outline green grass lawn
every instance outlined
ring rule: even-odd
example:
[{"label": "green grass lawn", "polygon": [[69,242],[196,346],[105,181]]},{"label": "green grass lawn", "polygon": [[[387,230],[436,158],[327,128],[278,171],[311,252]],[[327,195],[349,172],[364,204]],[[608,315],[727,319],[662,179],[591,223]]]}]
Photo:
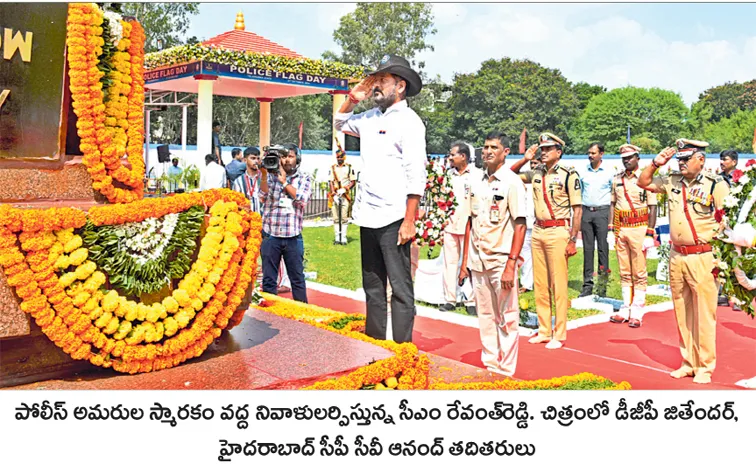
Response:
[{"label": "green grass lawn", "polygon": [[[348,229],[348,245],[333,245],[334,232],[332,227],[313,227],[304,229],[303,234],[305,245],[305,271],[317,272],[316,282],[348,289],[355,290],[362,287],[359,236],[359,228],[351,224]],[[582,248],[578,248],[578,254],[569,260],[569,299],[577,298],[582,288],[583,264]],[[621,288],[619,280],[619,269],[615,252],[610,250],[610,269],[612,270],[607,288],[607,296],[621,300]],[[655,277],[658,260],[647,260],[649,285],[658,284]],[[600,313],[600,311],[570,309],[569,320]],[[520,296],[528,301],[528,310],[534,311],[535,306],[534,293],[528,292]],[[657,296],[647,296],[647,304],[659,303],[669,299]],[[422,247],[420,253],[420,259],[428,259],[428,247]],[[436,258],[440,253],[440,247],[435,247],[430,258]],[[460,307],[455,312],[466,314],[464,308]]]}]

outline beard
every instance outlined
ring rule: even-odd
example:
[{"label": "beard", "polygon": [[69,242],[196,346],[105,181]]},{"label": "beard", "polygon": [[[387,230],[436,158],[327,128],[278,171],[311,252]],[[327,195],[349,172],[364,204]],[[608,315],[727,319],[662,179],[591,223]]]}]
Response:
[{"label": "beard", "polygon": [[376,94],[374,90],[373,99],[376,106],[381,109],[382,112],[384,112],[392,105],[396,102],[397,98],[396,90],[392,90],[389,94],[385,94],[381,91]]}]

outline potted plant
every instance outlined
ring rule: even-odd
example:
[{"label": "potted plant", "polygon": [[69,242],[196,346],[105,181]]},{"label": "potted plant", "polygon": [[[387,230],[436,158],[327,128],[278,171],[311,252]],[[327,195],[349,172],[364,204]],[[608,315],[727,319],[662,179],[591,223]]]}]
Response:
[{"label": "potted plant", "polygon": [[200,176],[200,171],[196,165],[190,165],[183,170],[181,175],[183,182],[188,190],[196,189],[199,188]]}]

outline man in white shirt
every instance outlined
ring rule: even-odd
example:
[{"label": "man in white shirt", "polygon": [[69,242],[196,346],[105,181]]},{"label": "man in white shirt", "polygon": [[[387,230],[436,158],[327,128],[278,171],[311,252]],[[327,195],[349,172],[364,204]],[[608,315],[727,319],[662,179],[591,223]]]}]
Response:
[{"label": "man in white shirt", "polygon": [[227,183],[226,170],[216,162],[216,156],[211,154],[205,155],[206,167],[201,173],[200,186],[200,191],[218,188],[223,188],[227,187]]},{"label": "man in white shirt", "polygon": [[[470,148],[465,142],[455,142],[452,146],[448,155],[452,167],[449,171],[454,195],[457,201],[457,206],[455,211],[444,231],[443,240],[443,284],[446,303],[440,307],[440,311],[451,311],[455,309],[457,301],[458,273],[464,242],[465,228],[469,214],[471,190],[473,181],[482,179],[482,172],[470,164],[471,157]],[[468,314],[475,315],[474,297],[470,295],[464,303]]]},{"label": "man in white shirt", "polygon": [[[424,193],[426,181],[426,157],[425,126],[415,112],[407,106],[406,97],[417,95],[422,87],[422,80],[403,57],[385,55],[377,69],[353,89],[335,117],[335,129],[361,139],[361,155],[363,166],[352,219],[360,228],[363,286],[366,296],[367,318],[365,331],[368,336],[378,339],[386,339],[387,311],[387,277],[393,290],[391,299],[393,340],[397,342],[411,342],[415,315],[414,292],[411,274],[410,247],[416,233],[415,223],[420,199]],[[357,116],[352,113],[355,105],[371,96],[376,107]]]}]

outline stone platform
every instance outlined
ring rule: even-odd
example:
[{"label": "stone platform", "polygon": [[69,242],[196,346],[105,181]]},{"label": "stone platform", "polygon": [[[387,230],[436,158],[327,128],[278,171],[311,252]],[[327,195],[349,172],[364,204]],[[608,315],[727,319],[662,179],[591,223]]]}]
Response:
[{"label": "stone platform", "polygon": [[[202,356],[171,369],[135,375],[120,374],[110,369],[95,368],[74,376],[15,386],[10,389],[68,389],[77,390],[96,389],[129,390],[190,389],[297,389],[321,380],[346,374],[369,363],[391,357],[393,353],[380,347],[258,310],[248,310],[241,324],[230,331],[226,332],[209,347]],[[4,376],[0,370],[0,381]],[[0,345],[0,355],[4,346]]]}]

